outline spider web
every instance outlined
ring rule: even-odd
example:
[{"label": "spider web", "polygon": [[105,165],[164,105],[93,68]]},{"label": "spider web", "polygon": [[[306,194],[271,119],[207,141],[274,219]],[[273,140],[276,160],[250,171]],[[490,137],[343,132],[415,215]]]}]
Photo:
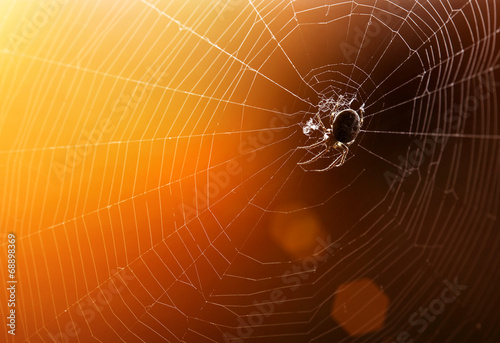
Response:
[{"label": "spider web", "polygon": [[[44,342],[239,342],[391,342],[407,330],[415,342],[494,342],[500,339],[498,324],[498,226],[500,158],[500,132],[497,81],[499,77],[499,11],[495,0],[390,1],[382,0],[337,1],[315,0],[275,1],[232,0],[216,1],[51,1],[2,2],[1,81],[1,232],[17,234],[17,341]],[[343,166],[324,173],[305,172],[297,163],[312,156],[300,147],[312,142],[302,129],[327,104],[333,104],[343,95],[352,109],[365,109],[363,127]],[[364,335],[351,335],[345,325],[331,313],[336,297],[345,283],[369,279],[390,299],[381,328]],[[468,288],[420,333],[408,322],[412,314],[436,299],[449,279]],[[5,288],[1,314],[6,314],[8,293]],[[3,281],[7,279],[7,268],[0,268]],[[319,163],[328,163],[333,157],[327,154]],[[13,341],[7,331],[3,340]]]}]

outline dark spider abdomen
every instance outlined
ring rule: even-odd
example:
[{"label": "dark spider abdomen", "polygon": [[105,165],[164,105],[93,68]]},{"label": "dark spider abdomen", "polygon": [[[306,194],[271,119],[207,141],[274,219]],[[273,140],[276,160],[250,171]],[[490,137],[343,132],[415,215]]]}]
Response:
[{"label": "dark spider abdomen", "polygon": [[354,110],[350,109],[346,109],[337,114],[332,125],[332,134],[333,138],[340,142],[345,144],[350,142],[354,140],[357,136],[359,132],[360,128],[360,117]]}]

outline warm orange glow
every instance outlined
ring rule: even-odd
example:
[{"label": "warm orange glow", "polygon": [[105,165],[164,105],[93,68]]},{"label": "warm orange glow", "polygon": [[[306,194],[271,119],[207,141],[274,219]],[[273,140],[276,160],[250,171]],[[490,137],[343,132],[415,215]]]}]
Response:
[{"label": "warm orange glow", "polygon": [[389,305],[389,299],[385,293],[370,279],[366,278],[343,284],[337,289],[333,305],[332,314],[334,319],[352,336],[359,336],[368,333],[380,330],[383,326],[386,319],[387,312]]},{"label": "warm orange glow", "polygon": [[278,209],[279,213],[274,213],[270,228],[270,234],[275,243],[280,247],[288,254],[292,257],[297,258],[311,256],[318,245],[317,239],[325,237],[325,231],[319,218],[313,209],[309,209],[292,212],[288,212],[292,209],[303,208],[305,204],[294,204],[293,203],[283,205]]}]

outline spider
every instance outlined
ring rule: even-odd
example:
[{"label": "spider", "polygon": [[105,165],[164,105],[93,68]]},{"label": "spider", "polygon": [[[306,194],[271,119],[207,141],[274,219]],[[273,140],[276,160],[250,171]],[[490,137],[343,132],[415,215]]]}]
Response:
[{"label": "spider", "polygon": [[363,121],[364,107],[360,106],[359,113],[354,110],[349,108],[338,111],[335,107],[330,115],[330,121],[329,128],[325,127],[318,114],[316,114],[318,123],[317,128],[323,133],[323,138],[319,141],[309,146],[299,147],[302,149],[310,150],[323,145],[324,149],[307,161],[298,163],[300,165],[304,165],[312,163],[316,161],[333,149],[339,151],[340,155],[333,160],[330,165],[322,169],[311,170],[321,172],[330,170],[335,167],[339,167],[343,165],[346,159],[347,154],[349,150],[348,146],[352,144],[355,140],[360,131]]}]

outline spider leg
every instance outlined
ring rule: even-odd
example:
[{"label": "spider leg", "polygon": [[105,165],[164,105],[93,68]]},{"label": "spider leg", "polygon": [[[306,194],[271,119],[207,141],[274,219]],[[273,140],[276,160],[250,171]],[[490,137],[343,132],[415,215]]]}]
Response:
[{"label": "spider leg", "polygon": [[302,165],[312,163],[316,161],[320,158],[327,152],[329,151],[329,148],[326,148],[326,149],[320,152],[314,156],[310,159],[304,162],[299,162],[298,165]]},{"label": "spider leg", "polygon": [[338,142],[333,147],[337,150],[341,149],[341,155],[334,159],[330,165],[322,169],[313,170],[311,171],[321,172],[330,170],[336,167],[342,166],[344,164],[348,151],[348,147],[344,143]]},{"label": "spider leg", "polygon": [[327,130],[322,121],[319,115],[319,112],[317,112],[315,116],[316,116],[316,119],[322,127],[325,132]]},{"label": "spider leg", "polygon": [[365,113],[363,105],[359,110],[360,126],[360,127],[363,125],[364,111]]},{"label": "spider leg", "polygon": [[337,101],[334,108],[332,110],[330,116],[330,127],[332,126],[335,118],[335,116],[342,100],[343,100],[343,95],[341,95]]},{"label": "spider leg", "polygon": [[340,156],[339,156],[328,166],[322,169],[318,169],[312,170],[310,171],[321,172],[327,171],[332,169],[337,166],[339,165],[335,163],[340,159]]},{"label": "spider leg", "polygon": [[338,145],[335,146],[341,149],[342,156],[341,154],[341,160],[339,164],[336,166],[340,166],[344,164],[349,150],[347,145],[341,142],[338,142]]},{"label": "spider leg", "polygon": [[303,146],[297,148],[299,149],[311,149],[319,146],[325,143],[326,141],[326,139],[324,139],[318,142],[308,146]]}]

